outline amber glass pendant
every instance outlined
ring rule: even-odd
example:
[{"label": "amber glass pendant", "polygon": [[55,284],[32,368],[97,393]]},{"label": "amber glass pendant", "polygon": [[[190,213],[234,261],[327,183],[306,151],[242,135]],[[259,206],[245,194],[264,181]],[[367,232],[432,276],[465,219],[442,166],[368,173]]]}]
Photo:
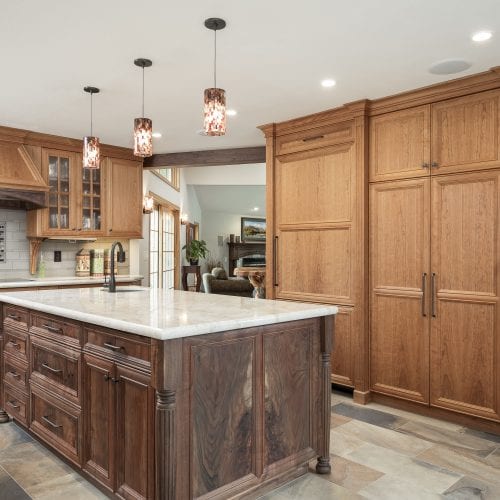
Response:
[{"label": "amber glass pendant", "polygon": [[153,152],[153,137],[152,120],[148,118],[136,118],[134,121],[134,156],[147,157],[152,156]]},{"label": "amber glass pendant", "polygon": [[209,88],[204,90],[204,130],[207,136],[220,136],[225,134],[226,130],[226,105],[225,90],[218,88]]},{"label": "amber glass pendant", "polygon": [[91,169],[100,169],[100,147],[99,138],[91,136],[84,136],[83,153],[83,167]]}]

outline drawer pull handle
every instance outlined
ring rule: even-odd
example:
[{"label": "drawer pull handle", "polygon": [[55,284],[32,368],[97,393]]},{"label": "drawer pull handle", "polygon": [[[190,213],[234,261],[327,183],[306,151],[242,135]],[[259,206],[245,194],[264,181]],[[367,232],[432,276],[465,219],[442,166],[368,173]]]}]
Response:
[{"label": "drawer pull handle", "polygon": [[8,316],[9,318],[14,320],[16,321],[20,321],[21,319],[21,317],[20,316],[15,314],[9,313]]},{"label": "drawer pull handle", "polygon": [[20,408],[20,405],[16,404],[18,402],[14,401],[8,401],[8,403],[12,408],[17,410],[18,409]]},{"label": "drawer pull handle", "polygon": [[20,374],[15,373],[17,372],[10,371],[8,372],[7,373],[7,374],[14,378],[19,379],[20,379]]},{"label": "drawer pull handle", "polygon": [[62,425],[59,425],[53,422],[46,416],[42,416],[42,420],[48,424],[52,427],[56,429],[58,428],[62,428]]},{"label": "drawer pull handle", "polygon": [[49,331],[55,333],[62,333],[62,328],[53,327],[53,326],[46,324],[42,324],[43,327]]},{"label": "drawer pull handle", "polygon": [[114,351],[120,351],[124,348],[122,346],[118,346],[108,343],[104,343],[104,347],[105,347]]},{"label": "drawer pull handle", "polygon": [[44,363],[40,366],[45,369],[55,374],[60,374],[62,371],[62,369],[55,369],[51,367],[45,363]]},{"label": "drawer pull handle", "polygon": [[11,340],[7,343],[9,344],[17,350],[20,351],[20,344],[14,341]]},{"label": "drawer pull handle", "polygon": [[324,138],[324,135],[318,135],[316,136],[305,138],[302,139],[303,142],[307,142]]},{"label": "drawer pull handle", "polygon": [[118,378],[113,378],[110,380],[114,383],[119,383],[120,381],[120,379]]}]

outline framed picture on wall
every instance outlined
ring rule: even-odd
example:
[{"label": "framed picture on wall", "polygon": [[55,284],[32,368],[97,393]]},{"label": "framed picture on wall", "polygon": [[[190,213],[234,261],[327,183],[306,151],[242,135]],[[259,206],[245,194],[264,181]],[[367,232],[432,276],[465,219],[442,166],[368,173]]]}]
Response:
[{"label": "framed picture on wall", "polygon": [[257,218],[245,217],[241,217],[241,238],[242,242],[265,242],[266,238],[266,220]]}]

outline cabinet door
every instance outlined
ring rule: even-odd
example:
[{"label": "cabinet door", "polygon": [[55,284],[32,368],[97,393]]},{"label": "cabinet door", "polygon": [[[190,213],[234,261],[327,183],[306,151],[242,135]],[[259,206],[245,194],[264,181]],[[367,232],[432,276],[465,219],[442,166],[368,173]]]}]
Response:
[{"label": "cabinet door", "polygon": [[432,105],[432,151],[433,173],[437,174],[458,171],[469,171],[500,166],[499,144],[500,136],[499,118],[500,108],[500,91],[485,92],[455,99],[445,101]]},{"label": "cabinet door", "polygon": [[57,150],[43,149],[42,168],[43,175],[49,185],[49,199],[48,208],[42,209],[42,231],[45,236],[57,235],[76,234],[78,226],[77,201],[79,194],[79,182],[82,165],[78,163],[76,154]]},{"label": "cabinet door", "polygon": [[81,178],[81,186],[80,190],[81,196],[79,200],[79,214],[78,229],[81,231],[82,235],[97,236],[105,234],[105,209],[104,205],[106,200],[105,193],[105,178],[106,169],[104,165],[101,169],[82,169]]},{"label": "cabinet door", "polygon": [[276,159],[276,229],[277,241],[276,298],[304,300],[337,304],[354,305],[353,289],[354,267],[356,252],[355,244],[356,236],[354,225],[355,213],[354,203],[356,188],[355,155],[353,143],[284,156]]},{"label": "cabinet door", "polygon": [[500,208],[500,171],[489,171],[450,176],[436,177],[432,180],[432,269],[435,274],[435,315],[431,322],[431,404],[437,406],[487,418],[500,420],[500,351],[499,306],[500,248],[499,230]]},{"label": "cabinet door", "polygon": [[108,195],[109,204],[107,212],[109,217],[108,224],[108,234],[112,237],[119,237],[142,238],[142,165],[140,162],[108,158],[106,167],[108,171]]},{"label": "cabinet door", "polygon": [[429,176],[430,168],[430,107],[426,105],[373,117],[370,121],[370,182]]},{"label": "cabinet door", "polygon": [[371,387],[373,391],[427,404],[429,400],[429,307],[428,293],[430,218],[430,179],[417,179],[372,185],[370,189],[370,214],[371,300],[370,304],[371,322]]},{"label": "cabinet door", "polygon": [[114,373],[114,366],[112,362],[86,354],[84,360],[85,393],[84,414],[84,469],[99,481],[112,490],[114,486],[115,472],[114,456],[115,408],[115,383],[113,383]]},{"label": "cabinet door", "polygon": [[134,370],[116,365],[116,372],[117,376],[116,391],[117,402],[116,409],[116,447],[115,452],[117,472],[117,493],[125,498],[154,498],[154,470],[154,422],[153,418],[154,404],[154,391],[150,386],[150,377]]},{"label": "cabinet door", "polygon": [[345,386],[354,387],[354,364],[353,364],[355,344],[353,342],[355,327],[355,308],[351,307],[339,307],[338,313],[335,317],[335,327],[334,348],[332,354],[332,359],[331,364],[332,374],[331,378],[332,382]]}]

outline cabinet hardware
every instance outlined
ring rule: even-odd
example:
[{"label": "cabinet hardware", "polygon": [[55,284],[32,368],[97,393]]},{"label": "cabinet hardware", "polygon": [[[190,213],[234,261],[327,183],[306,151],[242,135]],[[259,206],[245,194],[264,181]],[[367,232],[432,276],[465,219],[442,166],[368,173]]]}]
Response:
[{"label": "cabinet hardware", "polygon": [[433,161],[435,162],[432,162],[431,166],[434,168],[437,168],[439,166],[437,162]]},{"label": "cabinet hardware", "polygon": [[106,373],[104,376],[104,380],[107,381],[111,379],[110,375]]},{"label": "cabinet hardware", "polygon": [[316,136],[305,138],[302,139],[303,142],[307,142],[324,138],[324,135],[318,135]]},{"label": "cabinet hardware", "polygon": [[123,347],[122,346],[118,346],[108,343],[104,343],[104,347],[105,347],[114,351],[119,351],[123,349]]},{"label": "cabinet hardware", "polygon": [[424,318],[425,317],[427,316],[426,309],[426,289],[427,273],[423,272],[425,273],[422,273],[422,294],[421,313]]},{"label": "cabinet hardware", "polygon": [[429,168],[430,164],[429,166],[429,163],[425,162],[422,164],[422,168]]},{"label": "cabinet hardware", "polygon": [[277,277],[278,275],[277,270],[278,254],[277,256],[278,248],[278,236],[275,236],[274,242],[273,257],[273,278],[274,286],[278,288],[279,285],[277,281]]},{"label": "cabinet hardware", "polygon": [[17,372],[10,371],[8,372],[7,373],[7,374],[14,378],[19,379],[20,379],[20,374],[15,373]]},{"label": "cabinet hardware", "polygon": [[16,410],[20,408],[20,405],[16,404],[16,403],[15,399],[14,401],[9,401],[7,402],[9,406],[10,406],[14,409],[16,409]]},{"label": "cabinet hardware", "polygon": [[8,316],[8,318],[13,319],[17,321],[20,321],[21,319],[19,315],[14,315],[16,314],[9,313]]},{"label": "cabinet hardware", "polygon": [[432,317],[436,317],[436,291],[435,280],[436,274],[432,272],[431,279],[431,313]]},{"label": "cabinet hardware", "polygon": [[54,327],[47,324],[42,324],[43,327],[51,332],[56,333],[62,333],[62,328]]},{"label": "cabinet hardware", "polygon": [[15,348],[15,349],[19,351],[20,349],[20,344],[11,340],[7,343],[11,345]]},{"label": "cabinet hardware", "polygon": [[62,369],[55,369],[51,367],[45,363],[42,363],[41,367],[55,374],[60,374],[62,371]]},{"label": "cabinet hardware", "polygon": [[113,378],[110,380],[114,383],[116,383],[120,382],[120,379],[119,378]]},{"label": "cabinet hardware", "polygon": [[56,429],[58,428],[62,428],[62,425],[57,424],[51,421],[48,417],[49,416],[42,416],[42,420],[44,421],[52,427]]}]

